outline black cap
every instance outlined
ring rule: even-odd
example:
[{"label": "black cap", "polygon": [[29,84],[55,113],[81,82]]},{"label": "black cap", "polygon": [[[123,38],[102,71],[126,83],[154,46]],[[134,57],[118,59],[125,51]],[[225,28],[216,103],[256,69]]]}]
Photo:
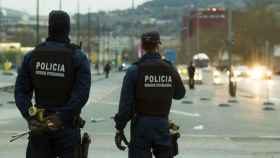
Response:
[{"label": "black cap", "polygon": [[53,37],[62,36],[67,36],[68,38],[70,31],[70,17],[66,12],[62,11],[59,11],[55,10],[51,12],[50,11],[49,18],[49,36]]},{"label": "black cap", "polygon": [[155,31],[151,31],[153,32],[147,32],[143,34],[142,33],[141,39],[142,43],[146,43],[157,44],[161,44],[160,36],[159,32]]}]

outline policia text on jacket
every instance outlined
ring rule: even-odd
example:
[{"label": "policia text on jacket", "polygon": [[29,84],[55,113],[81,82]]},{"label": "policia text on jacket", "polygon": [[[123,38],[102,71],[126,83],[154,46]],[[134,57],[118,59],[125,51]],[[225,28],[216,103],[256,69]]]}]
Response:
[{"label": "policia text on jacket", "polygon": [[63,64],[53,63],[37,62],[36,63],[36,75],[48,76],[59,77],[63,77],[65,76],[64,72],[65,74],[65,65]]}]

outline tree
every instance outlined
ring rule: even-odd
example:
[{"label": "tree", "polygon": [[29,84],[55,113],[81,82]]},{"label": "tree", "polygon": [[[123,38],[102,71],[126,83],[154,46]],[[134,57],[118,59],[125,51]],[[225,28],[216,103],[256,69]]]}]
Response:
[{"label": "tree", "polygon": [[272,44],[270,45],[275,45],[280,43],[280,37],[275,33],[280,31],[279,26],[276,22],[277,20],[276,11],[270,8],[277,3],[273,0],[262,1],[264,0],[246,0],[246,11],[235,11],[233,15],[234,23],[235,40],[234,53],[239,55],[245,59],[247,59],[244,62],[251,64],[255,62],[264,62],[265,53],[264,49],[266,41]]}]

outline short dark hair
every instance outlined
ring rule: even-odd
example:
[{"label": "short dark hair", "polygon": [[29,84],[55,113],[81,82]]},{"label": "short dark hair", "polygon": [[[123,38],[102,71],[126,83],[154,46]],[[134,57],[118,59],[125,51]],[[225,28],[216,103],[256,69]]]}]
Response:
[{"label": "short dark hair", "polygon": [[159,47],[159,46],[161,43],[160,36],[159,32],[155,31],[150,31],[152,32],[147,32],[142,34],[141,39],[142,46],[143,50],[145,50],[147,52],[152,52],[156,51]]},{"label": "short dark hair", "polygon": [[155,43],[142,43],[142,49],[146,52],[152,52],[156,51],[159,47],[159,44]]}]

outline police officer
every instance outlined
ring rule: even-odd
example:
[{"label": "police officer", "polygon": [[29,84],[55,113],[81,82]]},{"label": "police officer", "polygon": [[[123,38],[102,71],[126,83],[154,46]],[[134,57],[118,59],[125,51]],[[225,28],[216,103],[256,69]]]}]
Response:
[{"label": "police officer", "polygon": [[[15,88],[15,96],[16,104],[21,113],[28,123],[31,132],[29,137],[29,141],[26,154],[27,158],[75,158],[79,153],[79,146],[81,142],[80,129],[77,121],[79,117],[81,110],[88,100],[91,83],[91,79],[90,64],[88,59],[84,52],[77,46],[70,44],[69,34],[70,30],[70,17],[66,12],[60,11],[52,11],[49,16],[49,36],[46,41],[39,45],[25,56],[21,68],[17,77]],[[42,112],[39,117],[35,117],[36,112]],[[35,95],[35,102],[32,103],[33,92]]]},{"label": "police officer", "polygon": [[[169,122],[168,117],[173,99],[182,99],[185,95],[185,88],[179,75],[175,68],[168,61],[162,60],[161,56],[159,53],[160,36],[158,32],[149,32],[143,34],[141,38],[142,47],[145,52],[144,56],[139,61],[129,68],[124,78],[123,86],[122,86],[119,110],[115,117],[116,129],[117,130],[115,140],[116,146],[121,150],[125,150],[126,146],[124,144],[128,145],[129,147],[129,158],[152,158],[153,153],[156,158],[173,158],[171,138],[169,131]],[[124,134],[124,129],[129,120],[132,120],[131,125],[131,138],[129,146]]]}]

